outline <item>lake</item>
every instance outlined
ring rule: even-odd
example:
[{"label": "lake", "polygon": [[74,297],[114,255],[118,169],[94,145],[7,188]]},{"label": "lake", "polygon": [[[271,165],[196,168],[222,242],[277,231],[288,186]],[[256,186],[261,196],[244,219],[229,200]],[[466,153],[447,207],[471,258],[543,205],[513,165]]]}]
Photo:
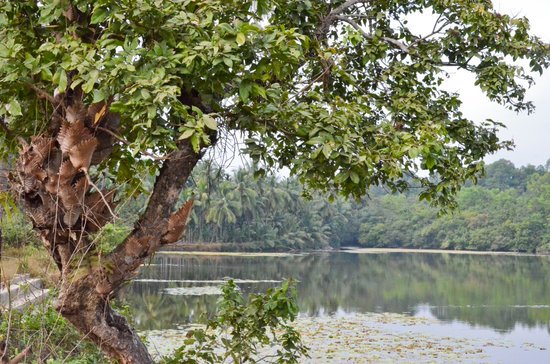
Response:
[{"label": "lake", "polygon": [[160,332],[175,333],[198,321],[206,313],[215,311],[219,285],[229,277],[234,278],[243,292],[261,292],[287,278],[298,279],[300,318],[298,325],[306,331],[315,326],[315,333],[304,333],[313,348],[327,349],[334,337],[339,338],[331,352],[316,352],[318,361],[337,362],[396,361],[406,359],[419,361],[522,362],[550,363],[550,257],[511,255],[479,255],[436,253],[371,253],[352,251],[289,255],[224,255],[158,254],[149,265],[142,267],[140,274],[121,294],[134,310],[138,330],[155,334]]}]

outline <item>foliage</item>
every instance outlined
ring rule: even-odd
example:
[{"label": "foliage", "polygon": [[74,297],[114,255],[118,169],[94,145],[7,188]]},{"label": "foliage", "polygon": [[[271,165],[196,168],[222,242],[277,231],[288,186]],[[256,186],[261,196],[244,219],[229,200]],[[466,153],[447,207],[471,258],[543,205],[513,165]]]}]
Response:
[{"label": "foliage", "polygon": [[[189,139],[196,150],[210,143],[209,132],[218,129],[220,136],[237,130],[246,136],[246,150],[253,159],[271,167],[286,167],[309,187],[361,197],[367,186],[385,184],[397,192],[409,188],[408,177],[422,185],[422,198],[448,205],[462,183],[480,173],[482,157],[510,144],[499,142],[495,132],[501,125],[490,120],[477,124],[461,115],[459,95],[440,90],[449,67],[472,73],[487,97],[512,109],[532,111],[534,105],[524,100],[525,90],[534,81],[529,72],[542,72],[548,65],[548,48],[540,39],[529,34],[529,20],[496,13],[489,0],[417,1],[385,0],[363,7],[360,1],[317,2],[268,0],[230,1],[208,0],[199,2],[158,0],[122,1],[0,1],[0,116],[7,124],[0,134],[12,151],[17,138],[39,134],[48,128],[51,95],[81,90],[86,104],[109,100],[111,110],[122,116],[120,132],[126,143],[117,143],[112,159],[102,166],[116,182],[135,192],[144,171],[153,172],[159,169],[158,160],[138,157],[150,154],[165,155],[176,147],[176,139]],[[402,20],[423,14],[434,23],[434,33],[420,34]],[[191,106],[183,99],[197,96],[207,109]],[[419,167],[440,178],[432,179],[417,174]],[[530,65],[525,68],[512,61],[527,60]]]},{"label": "foliage", "polygon": [[23,213],[19,210],[13,210],[13,212],[2,217],[0,221],[2,232],[2,237],[5,243],[9,246],[18,248],[26,245],[37,246],[39,245],[39,239],[36,233],[32,228],[32,225]]},{"label": "foliage", "polygon": [[285,282],[278,289],[270,289],[264,294],[253,294],[249,296],[246,303],[235,283],[231,280],[222,287],[223,295],[218,304],[218,312],[215,319],[209,320],[205,329],[196,329],[189,332],[184,345],[177,350],[172,358],[165,358],[163,363],[223,363],[229,359],[234,363],[258,363],[270,358],[272,362],[281,363],[298,363],[298,359],[303,356],[307,356],[308,349],[302,344],[300,334],[288,324],[295,319],[298,312],[294,282],[290,280]]},{"label": "foliage", "polygon": [[[184,215],[173,214],[175,196],[206,149],[242,134],[246,153],[263,168],[286,167],[308,190],[319,189],[333,197],[338,193],[359,199],[372,186],[386,186],[395,192],[419,186],[420,198],[443,207],[454,207],[454,197],[466,180],[475,180],[483,170],[482,157],[511,145],[499,140],[496,133],[501,124],[491,120],[476,122],[463,117],[459,96],[441,89],[449,68],[471,73],[488,98],[516,111],[533,111],[533,105],[524,99],[526,90],[533,82],[532,72],[541,72],[550,65],[549,46],[529,33],[529,20],[497,13],[489,0],[386,0],[373,2],[357,0],[318,1],[246,0],[65,0],[21,1],[0,0],[0,136],[3,160],[24,144],[17,165],[17,190],[27,209],[59,267],[73,256],[70,249],[77,248],[76,234],[57,234],[94,209],[111,209],[102,193],[102,203],[87,206],[93,181],[106,180],[128,195],[139,195],[158,185],[158,194],[123,244],[114,249],[109,261],[117,270],[99,266],[94,248],[83,253],[89,268],[72,280],[61,279],[60,293],[83,312],[100,303],[163,243],[174,242],[185,226]],[[309,221],[297,222],[287,217],[272,223],[268,233],[287,244],[296,240],[305,247],[313,240],[328,241],[326,230],[312,214]],[[245,211],[251,193],[240,188],[235,199],[223,199],[204,218],[221,226],[237,222],[236,203]],[[137,340],[128,340],[123,344],[100,337],[108,331],[96,330],[93,338],[113,357],[149,356]],[[407,24],[407,17],[424,14],[434,25],[432,33],[423,34]],[[71,321],[86,333],[104,317],[84,315]],[[82,225],[86,233],[101,226],[111,215]],[[58,217],[56,195],[65,196],[63,220]],[[155,185],[142,184],[145,175],[158,175]],[[311,226],[311,232],[299,232],[298,224]],[[48,150],[58,157],[48,160]],[[54,181],[63,178],[63,189]],[[167,199],[157,198],[168,191]],[[218,229],[218,238],[227,233]]]},{"label": "foliage", "polygon": [[196,203],[186,238],[187,243],[222,243],[219,248],[238,250],[298,250],[319,249],[344,245],[360,245],[368,247],[395,247],[539,252],[548,251],[550,240],[547,218],[550,214],[548,185],[550,173],[544,166],[525,166],[517,168],[509,161],[500,160],[486,166],[486,175],[479,180],[479,186],[469,185],[457,194],[458,209],[450,216],[438,216],[438,211],[424,202],[417,201],[415,194],[394,195],[381,188],[370,189],[369,198],[358,202],[339,198],[329,204],[325,194],[311,194],[308,200],[301,195],[305,192],[293,178],[277,178],[273,176],[254,179],[255,168],[241,169],[230,174],[208,162],[204,163],[195,172],[188,193],[195,195]]},{"label": "foliage", "polygon": [[[369,247],[396,247],[508,251],[531,252],[546,252],[550,241],[550,233],[548,221],[550,214],[550,207],[546,201],[550,198],[550,173],[542,167],[531,166],[516,168],[507,161],[498,161],[488,166],[486,178],[480,180],[480,186],[472,186],[464,189],[457,196],[459,208],[452,215],[436,218],[436,212],[424,204],[416,202],[411,197],[399,196],[380,196],[375,199],[368,210],[364,211],[360,229],[359,244]],[[503,166],[507,166],[505,173]]]},{"label": "foliage", "polygon": [[130,226],[123,224],[116,224],[110,223],[103,227],[100,231],[95,237],[94,240],[98,249],[102,254],[106,254],[110,252],[115,248],[125,239],[128,234],[130,230]]},{"label": "foliage", "polygon": [[182,199],[195,195],[195,205],[188,230],[187,239],[193,242],[201,242],[254,243],[257,249],[267,250],[288,249],[311,249],[328,247],[332,238],[328,232],[327,224],[337,224],[337,218],[328,211],[321,213],[318,205],[329,208],[325,198],[321,198],[309,201],[300,198],[303,191],[295,179],[280,181],[274,176],[257,179],[254,175],[257,169],[251,168],[238,170],[231,176],[211,162],[205,162],[197,168],[187,190]]},{"label": "foliage", "polygon": [[0,321],[0,341],[9,339],[10,357],[14,356],[30,345],[31,351],[25,362],[71,363],[76,364],[104,363],[104,358],[98,348],[86,341],[81,340],[80,334],[53,308],[52,299],[48,297],[47,301],[27,306],[23,311],[15,310],[3,312]]}]

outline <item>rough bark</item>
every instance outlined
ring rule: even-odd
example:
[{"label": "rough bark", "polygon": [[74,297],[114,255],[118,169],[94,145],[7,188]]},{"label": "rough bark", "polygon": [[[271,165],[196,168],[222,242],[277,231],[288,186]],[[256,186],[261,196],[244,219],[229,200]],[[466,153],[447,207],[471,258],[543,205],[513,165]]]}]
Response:
[{"label": "rough bark", "polygon": [[126,320],[111,308],[108,300],[96,292],[97,276],[91,275],[73,284],[67,283],[61,285],[57,306],[58,311],[82,333],[89,339],[98,345],[105,355],[112,359],[118,360],[119,363],[153,363],[152,359],[146,348],[137,334],[128,324]]},{"label": "rough bark", "polygon": [[100,256],[88,235],[101,229],[111,218],[115,191],[94,191],[95,185],[88,174],[89,167],[100,162],[109,156],[119,119],[117,115],[104,111],[109,105],[101,104],[84,106],[78,94],[64,96],[59,101],[61,111],[54,116],[51,129],[45,134],[33,138],[31,143],[23,146],[18,159],[15,185],[21,202],[61,273],[60,293],[56,303],[57,310],[77,328],[85,337],[95,342],[108,357],[122,363],[151,363],[152,359],[142,342],[123,317],[117,314],[108,303],[122,283],[131,279],[141,264],[155,252],[161,245],[173,243],[179,239],[185,228],[193,201],[188,201],[180,210],[174,211],[180,192],[201,155],[195,152],[187,140],[178,141],[178,149],[163,163],[145,212],[123,243],[107,256]]}]

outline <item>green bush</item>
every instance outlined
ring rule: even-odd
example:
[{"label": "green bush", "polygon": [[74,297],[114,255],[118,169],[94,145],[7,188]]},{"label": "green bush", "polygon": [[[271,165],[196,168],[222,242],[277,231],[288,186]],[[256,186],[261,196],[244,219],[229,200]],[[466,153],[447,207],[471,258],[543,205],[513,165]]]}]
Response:
[{"label": "green bush", "polygon": [[131,228],[123,224],[116,225],[111,223],[104,226],[101,230],[94,238],[98,248],[104,255],[110,252],[124,240],[128,234],[130,232]]},{"label": "green bush", "polygon": [[223,363],[229,359],[235,363],[250,363],[265,362],[269,359],[276,363],[298,363],[298,358],[308,355],[308,349],[301,341],[301,336],[289,323],[295,320],[298,310],[296,303],[296,291],[294,283],[290,280],[283,283],[282,287],[275,289],[270,289],[264,294],[252,294],[245,300],[234,282],[230,280],[227,284],[222,287],[223,296],[218,303],[218,310],[216,318],[208,321],[206,328],[189,331],[183,346],[177,349],[173,357],[163,359],[163,364],[200,363]]},{"label": "green bush", "polygon": [[27,245],[38,245],[40,241],[29,220],[21,211],[15,211],[9,215],[4,216],[1,221],[2,237],[5,244],[10,247],[18,248]]}]

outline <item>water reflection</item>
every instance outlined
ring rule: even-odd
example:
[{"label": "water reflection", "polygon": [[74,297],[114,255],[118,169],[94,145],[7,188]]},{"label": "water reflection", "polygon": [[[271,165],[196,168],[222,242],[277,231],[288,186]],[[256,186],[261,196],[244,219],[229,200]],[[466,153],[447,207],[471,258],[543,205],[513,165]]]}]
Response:
[{"label": "water reflection", "polygon": [[122,294],[134,308],[139,329],[154,329],[171,328],[197,321],[205,312],[214,312],[217,298],[211,295],[195,296],[178,296],[162,294],[162,290],[168,288],[206,286],[205,281],[220,280],[230,277],[249,281],[238,285],[245,293],[262,291],[277,284],[272,282],[291,277],[299,280],[299,303],[302,314],[310,315],[341,314],[357,312],[389,312],[418,314],[427,308],[432,315],[443,321],[458,321],[502,331],[510,331],[518,324],[530,327],[538,326],[550,331],[550,292],[548,278],[550,274],[550,259],[546,257],[396,253],[382,254],[322,253],[296,256],[274,257],[196,256],[158,255],[150,266],[143,267],[138,280],[129,285]]}]

